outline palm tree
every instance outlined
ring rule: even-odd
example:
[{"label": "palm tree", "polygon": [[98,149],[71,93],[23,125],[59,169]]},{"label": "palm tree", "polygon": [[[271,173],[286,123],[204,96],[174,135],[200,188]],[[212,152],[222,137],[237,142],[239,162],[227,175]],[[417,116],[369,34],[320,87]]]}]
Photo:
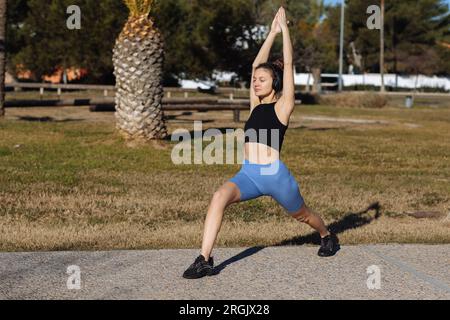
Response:
[{"label": "palm tree", "polygon": [[164,56],[163,41],[161,34],[154,24],[153,20],[149,15],[154,0],[123,0],[131,12],[122,31],[116,40],[113,55],[114,73],[116,77],[116,111],[115,115],[117,120],[116,126],[120,133],[128,140],[142,140],[146,141],[167,138],[167,133],[162,108],[162,99],[164,95],[162,84],[162,76]]},{"label": "palm tree", "polygon": [[5,74],[6,52],[6,29],[7,7],[7,0],[0,0],[0,117],[4,116],[5,112],[4,110],[5,92]]}]

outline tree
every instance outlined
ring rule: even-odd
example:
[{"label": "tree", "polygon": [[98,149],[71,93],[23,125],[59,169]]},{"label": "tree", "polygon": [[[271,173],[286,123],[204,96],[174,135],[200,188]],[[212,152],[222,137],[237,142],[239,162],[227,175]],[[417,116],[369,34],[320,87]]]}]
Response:
[{"label": "tree", "polygon": [[384,29],[385,19],[384,21],[385,11],[385,5],[384,0],[381,0],[381,20],[380,41],[380,65],[381,85],[381,92],[385,92],[385,88],[384,73],[385,72],[384,67],[384,61],[385,40],[384,35],[385,37]]},{"label": "tree", "polygon": [[[339,38],[334,39],[331,31],[329,21],[322,19],[325,12],[325,7],[323,1],[310,0],[308,10],[306,15],[299,15],[298,22],[293,26],[297,29],[293,33],[295,39],[297,55],[296,54],[297,63],[309,73],[311,72],[314,79],[313,92],[317,93],[321,93],[321,74],[323,69],[332,69],[336,64],[337,41]],[[293,10],[293,12],[301,12],[301,10]]]},{"label": "tree", "polygon": [[443,62],[440,66],[439,71],[436,73],[438,74],[446,76],[450,75],[450,35],[445,35],[442,37],[443,38],[438,40],[438,44],[437,53],[439,55],[439,59]]},{"label": "tree", "polygon": [[114,0],[103,0],[98,2],[89,0],[79,0],[75,2],[81,8],[81,30],[69,30],[66,25],[66,21],[69,16],[66,11],[69,6],[74,2],[70,0],[28,0],[25,4],[18,0],[10,0],[20,9],[24,9],[24,13],[16,14],[10,22],[13,27],[11,35],[14,42],[11,49],[11,57],[10,66],[13,71],[18,72],[18,66],[33,72],[36,81],[41,81],[42,76],[52,74],[59,68],[75,67],[88,69],[89,74],[85,81],[112,84],[114,80],[112,73],[113,69],[111,58],[114,39],[120,32],[122,26],[127,16],[126,6],[120,1]]},{"label": "tree", "polygon": [[214,64],[214,68],[227,71],[236,72],[241,79],[249,80],[251,75],[251,66],[264,40],[265,29],[269,22],[274,17],[267,14],[270,10],[267,1],[257,1],[253,2],[244,0],[233,0],[229,1],[213,0],[208,2],[208,10],[212,15],[210,20],[207,25],[208,29],[207,32],[211,50],[213,54]]},{"label": "tree", "polygon": [[[251,70],[251,63],[258,52],[265,36],[258,36],[259,30],[255,30],[255,26],[265,26],[269,27],[271,22],[279,7],[282,6],[286,9],[287,17],[290,22],[289,26],[292,30],[291,35],[294,50],[293,57],[293,61],[296,66],[307,70],[308,72],[313,71],[316,79],[314,89],[319,92],[321,69],[331,69],[336,62],[334,50],[335,44],[331,38],[332,34],[328,24],[322,22],[322,18],[325,8],[323,0],[310,0],[306,1],[288,0],[255,0],[250,8],[252,13],[249,23],[246,27],[245,33],[250,35],[250,39],[246,39],[249,45],[249,49],[233,56],[234,64],[238,61],[244,61],[248,67],[245,74],[246,77],[250,78]],[[279,37],[272,49],[272,55],[282,56],[282,41]],[[243,7],[239,7],[242,12],[247,11]],[[240,58],[234,58],[239,55]],[[253,33],[249,31],[253,29]]]},{"label": "tree", "polygon": [[157,2],[153,12],[155,23],[159,26],[165,42],[165,50],[164,77],[168,78],[173,75],[190,78],[210,76],[215,63],[213,52],[210,47],[208,36],[208,29],[212,13],[207,10],[200,0],[166,0]]},{"label": "tree", "polygon": [[6,31],[7,9],[7,0],[0,0],[0,116],[4,116],[5,110],[4,112],[5,92],[5,75],[6,53]]},{"label": "tree", "polygon": [[[35,80],[40,81],[42,76],[50,74],[63,65],[88,69],[88,76],[84,82],[92,83],[113,84],[115,79],[113,74],[112,55],[114,40],[118,35],[127,19],[127,8],[123,1],[113,0],[103,0],[99,2],[88,0],[77,0],[76,4],[82,9],[82,30],[69,30],[64,26],[67,18],[66,9],[74,1],[66,0],[11,0],[17,9],[9,23],[12,27],[11,34],[13,45],[9,48],[12,59],[10,65],[14,72],[18,71],[16,67],[22,65],[24,69],[31,70],[35,75]],[[246,0],[234,0],[232,14],[237,14],[238,18],[227,16],[220,16],[215,12],[231,5],[227,2],[221,1],[189,0],[167,0],[154,3],[152,8],[154,23],[159,26],[165,41],[165,62],[163,79],[170,81],[174,76],[195,77],[204,77],[212,75],[212,70],[217,68],[217,60],[222,66],[222,58],[228,55],[220,47],[212,45],[212,36],[210,27],[224,19],[235,22],[234,27],[245,24],[250,25],[252,20],[245,17],[239,9],[240,5],[249,6]],[[233,34],[236,39],[243,35]],[[231,69],[240,70],[233,65]],[[245,51],[240,52],[245,56]]]},{"label": "tree", "polygon": [[[385,1],[385,72],[407,73],[414,69],[421,73],[448,73],[448,62],[442,57],[446,57],[445,49],[439,45],[439,41],[445,38],[449,31],[450,18],[448,5],[444,1],[438,0],[419,0],[415,1]],[[363,57],[363,64],[366,72],[380,72],[380,60],[379,55],[380,47],[379,30],[371,30],[367,28],[367,8],[375,3],[370,0],[348,0],[346,19],[346,35],[345,39],[346,47],[353,41]],[[327,17],[333,33],[339,24],[338,7],[334,6],[329,9]],[[433,56],[436,60],[431,64],[422,58]]]},{"label": "tree", "polygon": [[116,40],[113,52],[114,73],[116,77],[116,126],[120,133],[128,140],[142,140],[146,141],[166,138],[168,134],[164,121],[162,106],[162,99],[164,95],[162,84],[162,76],[164,57],[164,40],[150,13],[152,8],[153,0],[124,0],[131,13],[122,31]]},{"label": "tree", "polygon": [[6,61],[6,71],[13,73],[16,71],[13,65],[11,57],[15,56],[21,49],[21,48],[25,46],[25,42],[23,36],[20,31],[19,31],[28,13],[29,9],[27,5],[27,0],[8,0],[7,28],[6,38],[8,39],[8,44],[6,50],[7,55],[8,59]]},{"label": "tree", "polygon": [[[408,73],[412,72],[417,73],[432,74],[441,72],[444,61],[441,60],[438,54],[439,47],[438,42],[449,29],[450,21],[450,17],[448,7],[443,1],[437,0],[420,0],[413,3],[386,3],[386,26],[387,32],[386,37],[390,39],[386,57],[389,68],[393,72]],[[428,61],[430,57],[434,61]]]}]

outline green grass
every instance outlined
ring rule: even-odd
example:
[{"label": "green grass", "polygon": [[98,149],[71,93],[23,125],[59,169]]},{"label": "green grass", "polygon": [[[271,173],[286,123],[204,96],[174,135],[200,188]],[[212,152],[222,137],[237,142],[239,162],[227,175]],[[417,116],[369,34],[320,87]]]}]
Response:
[{"label": "green grass", "polygon": [[[173,165],[170,156],[175,142],[167,142],[164,151],[144,144],[130,149],[116,132],[112,122],[34,122],[3,119],[0,123],[0,250],[39,250],[198,247],[201,242],[202,226],[212,193],[238,171],[239,165]],[[450,109],[356,109],[321,106],[303,106],[296,109],[283,146],[282,158],[298,181],[306,203],[329,223],[339,221],[364,209],[373,202],[380,202],[382,218],[354,229],[347,225],[341,235],[343,243],[423,242],[428,243],[450,243],[449,223],[445,221],[409,218],[406,213],[412,211],[428,211],[450,212]],[[300,234],[306,234],[312,231],[287,216],[279,205],[268,196],[229,206],[225,211],[223,227],[217,245],[274,244]],[[331,126],[331,122],[315,123],[301,119],[306,115],[346,118],[381,119],[389,121],[388,125],[366,125],[346,124],[338,128]],[[209,113],[216,120],[224,113]],[[169,124],[170,131],[181,124]],[[418,124],[417,128],[407,127],[408,123]],[[314,124],[324,130],[315,130]],[[223,126],[217,122],[210,126]]]}]

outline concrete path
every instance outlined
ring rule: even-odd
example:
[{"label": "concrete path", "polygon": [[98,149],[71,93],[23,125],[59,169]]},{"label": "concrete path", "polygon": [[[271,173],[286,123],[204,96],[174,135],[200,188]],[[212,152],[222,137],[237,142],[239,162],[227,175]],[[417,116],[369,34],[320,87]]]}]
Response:
[{"label": "concrete path", "polygon": [[342,246],[340,251],[333,257],[321,258],[316,255],[317,246],[256,247],[250,248],[215,248],[213,252],[218,275],[195,280],[186,280],[181,277],[182,272],[190,265],[199,253],[198,249],[89,252],[45,252],[23,253],[0,253],[0,299],[227,299],[393,299],[450,299],[450,245],[374,245]]}]

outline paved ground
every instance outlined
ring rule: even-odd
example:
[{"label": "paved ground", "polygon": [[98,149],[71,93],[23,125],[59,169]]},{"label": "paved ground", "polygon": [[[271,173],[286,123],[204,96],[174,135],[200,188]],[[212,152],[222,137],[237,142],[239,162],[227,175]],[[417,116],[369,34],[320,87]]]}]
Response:
[{"label": "paved ground", "polygon": [[[331,299],[450,299],[450,245],[363,245],[357,246],[343,246],[336,256],[329,258],[321,258],[316,255],[317,247],[306,246],[235,248],[215,248],[214,253],[218,274],[197,280],[186,280],[181,277],[183,270],[192,263],[200,250],[156,250],[134,251],[78,252],[0,253],[0,299]],[[80,271],[80,289],[68,289],[68,284],[77,287],[75,276],[67,274],[68,266],[78,266]],[[380,288],[368,289],[368,283],[376,287],[376,270],[380,272]]]}]

